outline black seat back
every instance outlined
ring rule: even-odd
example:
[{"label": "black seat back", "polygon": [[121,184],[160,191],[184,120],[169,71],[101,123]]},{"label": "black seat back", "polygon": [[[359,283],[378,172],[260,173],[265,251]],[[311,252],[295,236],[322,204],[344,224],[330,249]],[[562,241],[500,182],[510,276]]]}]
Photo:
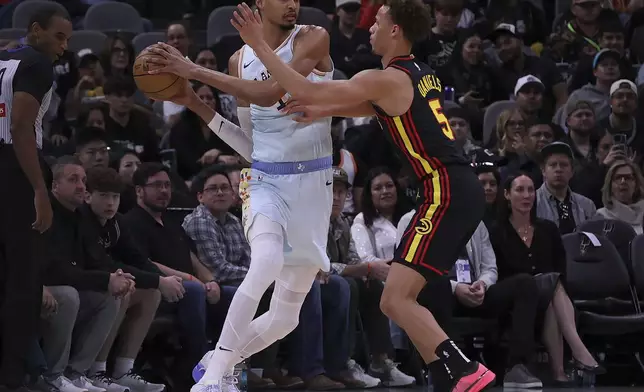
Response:
[{"label": "black seat back", "polygon": [[631,243],[631,256],[630,260],[632,268],[635,285],[639,293],[644,293],[644,235],[637,235]]},{"label": "black seat back", "polygon": [[611,241],[621,256],[623,261],[629,264],[627,267],[630,272],[630,260],[631,242],[637,235],[635,231],[631,225],[622,221],[610,219],[602,219],[600,220],[590,220],[583,223],[577,227],[577,231],[581,232],[585,231],[604,236]]},{"label": "black seat back", "polygon": [[563,236],[563,242],[566,252],[566,279],[568,293],[572,299],[600,299],[628,295],[630,287],[630,277],[625,264],[612,242],[602,235],[595,235],[600,245],[595,247],[588,235],[581,232],[575,232]]}]

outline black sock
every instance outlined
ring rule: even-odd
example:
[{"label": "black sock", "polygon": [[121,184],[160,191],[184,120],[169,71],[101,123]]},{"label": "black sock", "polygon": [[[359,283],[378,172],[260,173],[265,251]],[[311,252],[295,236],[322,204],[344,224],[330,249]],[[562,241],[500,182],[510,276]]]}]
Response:
[{"label": "black sock", "polygon": [[453,381],[444,364],[442,360],[439,359],[435,361],[428,364],[428,366],[431,376],[431,380],[433,387],[433,391],[436,392],[450,391],[453,383]]},{"label": "black sock", "polygon": [[459,379],[464,374],[471,370],[474,363],[468,359],[461,351],[451,339],[448,339],[438,345],[435,353],[441,360],[446,367],[448,372],[452,378]]}]

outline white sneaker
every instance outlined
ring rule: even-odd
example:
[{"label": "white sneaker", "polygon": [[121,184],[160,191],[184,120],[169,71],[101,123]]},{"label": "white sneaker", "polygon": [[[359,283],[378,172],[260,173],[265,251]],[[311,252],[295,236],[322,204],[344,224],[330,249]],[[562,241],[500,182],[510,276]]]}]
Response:
[{"label": "white sneaker", "polygon": [[88,392],[88,389],[78,387],[73,384],[71,380],[61,375],[57,378],[52,380],[45,379],[44,377],[40,377],[36,385],[38,389],[44,392],[49,392],[53,390],[59,392]]},{"label": "white sneaker", "polygon": [[93,385],[91,381],[86,377],[84,376],[80,376],[80,377],[72,381],[74,385],[80,388],[84,389],[89,392],[106,392],[106,389]]},{"label": "white sneaker", "polygon": [[108,392],[130,392],[129,388],[122,386],[114,382],[114,381],[111,377],[107,376],[106,372],[97,372],[94,376],[90,377],[90,380],[95,387],[104,388]]},{"label": "white sneaker", "polygon": [[241,370],[236,369],[235,372],[225,374],[222,380],[222,392],[241,392],[238,386],[239,380],[238,378],[241,374]]},{"label": "white sneaker", "polygon": [[414,377],[407,375],[399,370],[396,363],[395,363],[390,359],[385,359],[383,367],[379,368],[374,367],[372,362],[369,373],[372,375],[381,379],[384,386],[391,387],[397,387],[413,385],[416,381]]},{"label": "white sneaker", "polygon": [[131,369],[131,371],[119,378],[113,378],[113,382],[128,388],[133,391],[140,392],[162,392],[166,388],[164,384],[157,384],[148,382],[139,375],[135,373]]},{"label": "white sneaker", "polygon": [[380,379],[373,377],[366,373],[362,367],[354,360],[350,359],[347,363],[348,369],[354,379],[361,381],[365,384],[365,388],[372,388],[380,385],[381,381]]},{"label": "white sneaker", "polygon": [[207,383],[209,384],[199,382],[193,386],[192,387],[190,391],[191,392],[223,392],[222,385],[219,383]]}]

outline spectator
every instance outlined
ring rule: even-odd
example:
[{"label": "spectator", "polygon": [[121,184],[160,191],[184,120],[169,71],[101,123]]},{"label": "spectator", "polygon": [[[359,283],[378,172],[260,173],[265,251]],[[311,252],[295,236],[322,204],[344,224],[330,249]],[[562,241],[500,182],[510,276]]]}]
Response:
[{"label": "spectator", "polygon": [[[595,85],[587,85],[575,91],[570,95],[569,102],[575,102],[579,100],[588,101],[593,105],[597,120],[601,121],[607,118],[610,114],[610,93],[611,87],[620,77],[619,65],[620,53],[613,50],[607,49],[603,49],[595,55],[593,62],[594,73],[596,80]],[[563,113],[565,119],[570,113]]]},{"label": "spectator", "polygon": [[159,157],[158,141],[155,131],[151,128],[149,116],[134,107],[133,98],[136,91],[136,86],[132,80],[122,76],[112,76],[107,79],[104,89],[110,112],[106,118],[105,130],[113,148],[128,149],[133,150],[140,154],[143,161],[157,161]]},{"label": "spectator", "polygon": [[398,369],[390,357],[394,353],[388,320],[379,308],[380,300],[384,286],[382,282],[386,277],[389,265],[383,262],[363,262],[358,255],[351,234],[349,222],[342,213],[347,194],[350,186],[347,173],[339,167],[335,167],[333,189],[334,196],[327,249],[331,261],[332,273],[342,276],[348,281],[351,287],[351,307],[349,323],[349,332],[353,344],[355,343],[356,317],[362,317],[369,344],[370,353],[373,357],[369,370],[370,375],[365,373],[359,365],[352,360],[349,361],[349,368],[357,379],[361,379],[369,387],[378,385],[382,379],[382,385],[389,387],[397,387],[410,385],[416,382],[414,378],[403,373]]},{"label": "spectator", "polygon": [[172,22],[168,25],[166,32],[166,40],[168,44],[175,48],[184,56],[188,56],[190,51],[191,43],[191,32],[186,22],[182,21]]},{"label": "spectator", "polygon": [[94,127],[99,128],[105,130],[105,114],[102,108],[99,104],[91,104],[87,105],[83,105],[78,116],[77,120],[78,124],[82,127]]},{"label": "spectator", "polygon": [[104,71],[97,56],[90,53],[80,58],[79,63],[79,74],[80,78],[76,84],[71,94],[68,94],[65,104],[66,109],[65,111],[67,118],[76,118],[79,110],[82,104],[96,101],[104,97],[103,85],[104,83]]},{"label": "spectator", "polygon": [[123,154],[114,164],[115,168],[117,169],[118,173],[121,177],[122,182],[127,186],[132,186],[132,179],[135,171],[137,170],[141,163],[141,160],[135,152],[130,150],[126,150]]},{"label": "spectator", "polygon": [[482,162],[480,163],[474,164],[474,169],[483,188],[485,193],[486,209],[483,221],[488,229],[492,227],[497,217],[497,208],[499,200],[499,195],[500,175],[497,167],[493,163],[487,162]]},{"label": "spectator", "polygon": [[172,188],[167,168],[159,163],[142,163],[134,174],[133,181],[137,198],[137,205],[124,216],[124,224],[129,228],[134,240],[138,243],[145,258],[150,259],[166,276],[175,276],[181,278],[186,292],[183,299],[176,306],[177,319],[186,344],[184,354],[187,358],[182,361],[189,368],[181,369],[186,375],[190,374],[192,365],[198,361],[207,351],[206,321],[206,303],[215,304],[220,300],[220,289],[211,273],[194,254],[191,241],[180,226],[167,218],[165,214],[172,195]]},{"label": "spectator", "polygon": [[636,116],[638,109],[638,91],[636,85],[628,79],[622,79],[613,83],[610,89],[610,102],[611,114],[600,123],[600,127],[606,129],[614,138],[620,135],[624,135],[620,138],[626,142],[618,144],[624,144],[635,152],[639,158],[644,157],[644,126],[636,121]]},{"label": "spectator", "polygon": [[495,160],[495,155],[489,151],[481,148],[473,143],[470,122],[470,114],[464,109],[458,107],[446,110],[445,115],[453,132],[455,144],[457,145],[467,159],[473,162],[491,160]]},{"label": "spectator", "polygon": [[107,168],[109,164],[109,149],[105,132],[99,128],[88,127],[78,131],[75,136],[74,140],[76,151],[76,156],[83,166],[85,170],[95,167]]},{"label": "spectator", "polygon": [[497,53],[502,63],[498,79],[507,97],[512,96],[519,78],[526,75],[532,75],[538,78],[544,84],[545,88],[543,110],[550,115],[554,114],[555,109],[564,105],[568,98],[566,85],[556,65],[548,59],[524,55],[522,41],[517,37],[515,25],[503,23],[496,27],[493,33],[487,37],[495,44]]},{"label": "spectator", "polygon": [[135,53],[134,48],[128,39],[124,35],[118,34],[107,39],[105,48],[100,56],[101,64],[107,78],[118,75],[125,76],[131,76],[135,57]]},{"label": "spectator", "polygon": [[330,34],[330,53],[336,68],[344,72],[350,78],[357,73],[363,70],[380,67],[380,59],[372,53],[368,31],[357,28],[360,6],[360,0],[335,0],[336,6],[336,14],[333,28]]},{"label": "spectator", "polygon": [[502,112],[497,119],[496,126],[496,153],[500,156],[504,158],[504,164],[508,165],[512,162],[519,159],[524,138],[527,132],[527,125],[526,120],[521,112],[517,109],[509,109]]},{"label": "spectator", "polygon": [[546,37],[547,32],[551,29],[547,24],[545,16],[542,10],[537,7],[533,2],[518,0],[498,0],[490,2],[485,14],[488,23],[493,26],[497,26],[501,23],[507,23],[516,26],[518,35],[526,45],[530,46],[537,42],[544,42]]},{"label": "spectator", "polygon": [[362,197],[362,212],[357,215],[351,228],[351,235],[355,243],[358,255],[363,262],[388,262],[392,260],[396,244],[396,226],[401,216],[408,211],[403,190],[397,182],[393,173],[384,167],[371,169],[365,178],[365,190]]},{"label": "spectator", "polygon": [[332,133],[333,153],[333,165],[342,168],[347,174],[350,186],[347,195],[347,199],[344,205],[345,210],[343,212],[349,215],[358,214],[361,210],[361,204],[364,182],[364,178],[367,172],[368,168],[365,162],[345,148],[343,146],[342,140],[336,135]]},{"label": "spectator", "polygon": [[[625,48],[625,30],[623,25],[617,22],[600,25],[599,43],[600,49],[610,49],[618,52],[622,55],[619,61],[620,75],[629,80],[634,80],[635,74],[632,61],[628,57]],[[577,64],[572,78],[569,83],[568,90],[570,93],[588,84],[595,84],[595,78],[592,65],[594,55],[590,55],[582,54],[582,56]]]},{"label": "spectator", "polygon": [[82,216],[78,210],[83,204],[86,190],[85,186],[86,176],[80,162],[71,157],[63,157],[57,161],[53,168],[54,178],[52,187],[54,219],[48,238],[50,262],[45,275],[44,282],[55,303],[61,304],[64,313],[50,312],[43,333],[43,347],[48,369],[39,382],[42,388],[52,387],[65,392],[105,392],[104,388],[97,387],[86,377],[87,373],[105,341],[115,320],[122,298],[135,288],[133,276],[115,268],[106,258],[96,257],[101,249],[86,236]]},{"label": "spectator", "polygon": [[518,79],[514,91],[514,93],[518,108],[528,123],[536,123],[542,114],[543,104],[543,96],[545,91],[545,87],[542,81],[538,78],[532,75],[527,75]]},{"label": "spectator", "polygon": [[529,174],[536,185],[541,186],[543,179],[539,163],[541,149],[555,140],[555,136],[554,125],[544,121],[532,124],[529,128],[526,135],[523,139],[521,144],[519,144],[519,149],[522,153],[517,160],[512,161],[502,168],[500,173],[503,180],[510,175],[519,172],[524,172]]},{"label": "spectator", "polygon": [[506,98],[492,87],[495,74],[492,67],[485,62],[482,47],[482,37],[476,29],[470,29],[462,32],[454,48],[448,70],[441,80],[442,85],[454,87],[456,100],[459,104],[473,111],[478,116],[479,111],[496,100],[500,100]]},{"label": "spectator", "polygon": [[594,203],[589,199],[571,190],[569,184],[573,174],[573,162],[574,158],[572,150],[567,144],[560,142],[554,142],[542,148],[541,153],[542,171],[544,183],[536,192],[536,213],[538,218],[554,222],[558,227],[561,234],[567,234],[572,232],[585,221],[594,217],[596,210]]},{"label": "spectator", "polygon": [[625,161],[619,161],[611,166],[606,175],[604,186],[602,190],[602,199],[604,207],[597,210],[597,214],[601,217],[608,219],[614,219],[622,221],[632,225],[637,234],[643,234],[644,216],[644,180],[640,170],[636,165],[626,159]]},{"label": "spectator", "polygon": [[[216,162],[220,155],[234,155],[235,151],[219,138],[197,114],[189,110],[184,110],[180,115],[178,120],[171,128],[169,138],[170,148],[175,149],[177,160],[177,172],[184,180],[189,180],[203,168]],[[220,112],[221,110],[216,90],[209,86],[196,82],[193,87],[198,96],[214,110]]]},{"label": "spectator", "polygon": [[591,164],[597,160],[596,153],[597,145],[595,112],[592,104],[588,101],[581,100],[577,101],[571,101],[567,103],[565,110],[568,114],[565,124],[568,130],[568,133],[564,140],[571,148],[573,152],[576,166],[583,166]]},{"label": "spectator", "polygon": [[437,0],[433,2],[433,11],[436,24],[431,29],[431,33],[428,39],[419,44],[416,50],[414,51],[420,60],[427,63],[436,73],[440,80],[447,79],[450,72],[448,68],[452,58],[453,53],[459,38],[459,31],[457,27],[463,11],[463,0]]},{"label": "spectator", "polygon": [[[122,298],[119,310],[110,332],[89,373],[94,385],[111,391],[120,386],[122,392],[129,388],[133,390],[144,390],[150,392],[160,392],[166,387],[162,384],[155,384],[147,382],[133,370],[134,362],[156,313],[161,297],[159,289],[168,297],[175,301],[182,295],[183,288],[179,280],[172,277],[161,278],[158,268],[143,258],[136,247],[131,241],[129,233],[123,231],[116,214],[123,185],[115,170],[108,168],[95,168],[88,171],[86,204],[80,208],[86,223],[86,228],[89,238],[94,240],[96,244],[104,248],[108,255],[119,262],[125,263],[121,268],[134,276],[137,286],[136,290]],[[117,335],[120,337],[112,374],[113,378],[108,376],[106,362]]]},{"label": "spectator", "polygon": [[596,362],[579,337],[576,328],[574,308],[561,282],[565,270],[566,256],[559,231],[553,222],[536,218],[534,213],[535,191],[533,182],[528,175],[520,173],[508,178],[504,186],[504,202],[500,204],[498,225],[489,234],[496,255],[499,278],[500,282],[520,274],[528,274],[533,275],[538,287],[538,313],[542,327],[542,340],[549,354],[554,379],[557,384],[570,385],[570,381],[564,371],[563,348],[563,339],[570,345],[576,369],[585,372],[596,374],[603,373],[604,369]]}]

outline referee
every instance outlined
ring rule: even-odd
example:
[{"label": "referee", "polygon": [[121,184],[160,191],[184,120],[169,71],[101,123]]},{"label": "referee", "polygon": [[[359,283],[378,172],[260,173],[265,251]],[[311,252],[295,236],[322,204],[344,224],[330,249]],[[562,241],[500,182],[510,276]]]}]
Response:
[{"label": "referee", "polygon": [[42,296],[42,285],[39,266],[44,260],[35,252],[40,250],[41,234],[48,229],[52,221],[52,210],[38,152],[42,145],[42,119],[48,108],[52,94],[53,74],[53,63],[65,51],[72,29],[69,16],[51,8],[44,8],[36,11],[31,17],[25,45],[9,50],[0,52],[0,296],[2,306],[0,315],[2,355],[0,359],[0,392],[27,391],[24,385],[26,374],[26,353],[37,337]]}]

